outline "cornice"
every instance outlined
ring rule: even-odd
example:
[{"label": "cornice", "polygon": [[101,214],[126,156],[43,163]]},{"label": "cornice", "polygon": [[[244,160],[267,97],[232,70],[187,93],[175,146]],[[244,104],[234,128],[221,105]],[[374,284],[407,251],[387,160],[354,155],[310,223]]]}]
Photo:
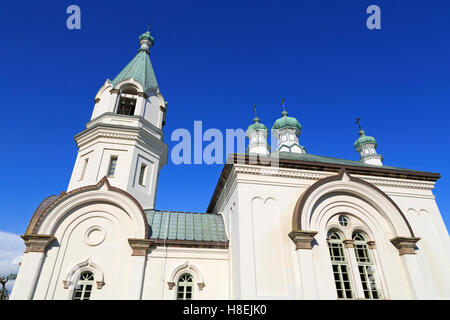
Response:
[{"label": "cornice", "polygon": [[104,118],[110,118],[125,119],[138,120],[143,126],[157,134],[163,137],[163,133],[164,134],[162,130],[151,123],[143,117],[138,115],[132,115],[134,116],[127,115],[123,115],[111,112],[106,112],[102,114],[93,119],[86,124],[86,128],[92,127],[94,125]]},{"label": "cornice", "polygon": [[133,141],[137,142],[159,155],[167,155],[168,147],[165,143],[143,129],[139,128],[128,127],[113,125],[98,123],[92,127],[83,131],[75,137],[75,140],[79,149],[101,138],[114,139],[118,140]]},{"label": "cornice", "polygon": [[[251,174],[269,176],[289,177],[293,178],[311,180],[317,180],[331,176],[331,173],[325,173],[302,170],[289,169],[274,167],[263,167],[255,165],[249,165],[235,164],[234,169],[235,173]],[[354,175],[354,176],[362,179],[372,184],[379,186],[394,187],[412,189],[431,190],[435,187],[435,182],[423,181],[402,180],[393,178],[376,178],[359,175]]]},{"label": "cornice", "polygon": [[303,179],[314,180],[318,180],[333,175],[330,173],[324,173],[309,171],[301,171],[293,169],[288,169],[276,167],[263,167],[255,165],[251,165],[235,164],[234,169],[236,173],[250,174],[270,176],[275,176],[296,178]]},{"label": "cornice", "polygon": [[414,182],[416,181],[399,180],[397,179],[395,180],[387,178],[383,179],[384,178],[375,178],[364,176],[358,176],[354,176],[364,180],[370,183],[378,186],[391,187],[395,187],[413,189],[430,190],[434,189],[435,184],[434,182],[420,181]]},{"label": "cornice", "polygon": [[248,155],[236,154],[230,154],[218,180],[206,212],[212,212],[216,207],[230,174],[240,173],[256,175],[286,177],[316,181],[334,175],[344,169],[349,173],[375,186],[395,187],[407,189],[432,190],[436,180],[440,179],[440,174],[436,173],[403,169],[399,169],[386,167],[364,167],[347,164],[339,164],[278,158],[277,165],[270,166],[270,162],[271,158],[260,156],[254,159]]}]

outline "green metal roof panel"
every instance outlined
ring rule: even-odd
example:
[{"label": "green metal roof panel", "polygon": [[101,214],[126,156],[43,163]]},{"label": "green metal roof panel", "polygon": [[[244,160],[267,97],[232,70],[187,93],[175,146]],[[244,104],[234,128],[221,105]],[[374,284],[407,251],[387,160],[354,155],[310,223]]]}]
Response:
[{"label": "green metal roof panel", "polygon": [[381,168],[399,170],[404,170],[416,172],[424,172],[422,171],[402,168],[383,165],[383,166],[372,165],[357,161],[330,157],[311,154],[305,153],[307,154],[302,154],[287,152],[279,152],[279,157],[283,159],[288,159],[306,161],[327,163],[343,165],[355,166],[377,168]]},{"label": "green metal roof panel", "polygon": [[155,74],[150,60],[149,53],[146,51],[141,49],[138,53],[127,65],[117,76],[112,82],[115,87],[120,81],[128,80],[132,78],[141,84],[144,88],[144,90],[151,89],[156,90],[158,87]]},{"label": "green metal roof panel", "polygon": [[190,240],[201,241],[217,241],[224,242],[228,241],[222,216],[219,214],[167,211],[160,211],[151,209],[153,210],[145,210],[148,222],[151,230],[150,235],[150,239]]}]

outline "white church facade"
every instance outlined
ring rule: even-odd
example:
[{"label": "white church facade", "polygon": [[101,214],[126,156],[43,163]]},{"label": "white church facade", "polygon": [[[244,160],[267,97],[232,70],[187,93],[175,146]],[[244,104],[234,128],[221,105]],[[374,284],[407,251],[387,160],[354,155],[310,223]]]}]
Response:
[{"label": "white church facade", "polygon": [[416,299],[450,299],[450,239],[432,191],[440,174],[385,166],[376,151],[377,141],[362,130],[354,146],[360,157],[359,162],[309,154],[299,142],[302,125],[285,111],[272,127],[278,140],[277,150],[269,150],[267,143],[268,128],[256,117],[248,129],[249,146],[246,154],[231,154],[222,171],[206,212],[200,213],[156,210],[154,205],[160,169],[168,162],[168,147],[164,140],[163,128],[166,118],[167,105],[159,89],[150,59],[153,37],[147,32],[139,37],[141,47],[134,58],[113,81],[107,80],[97,93],[92,117],[85,130],[75,136],[78,153],[67,191],[44,199],[32,216],[23,238],[26,248],[10,299],[63,300],[112,299]]}]

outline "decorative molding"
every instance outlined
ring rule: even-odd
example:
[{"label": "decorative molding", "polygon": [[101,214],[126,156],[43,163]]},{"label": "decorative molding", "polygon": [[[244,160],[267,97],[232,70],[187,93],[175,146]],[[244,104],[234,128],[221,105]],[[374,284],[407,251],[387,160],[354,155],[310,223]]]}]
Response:
[{"label": "decorative molding", "polygon": [[[98,226],[91,226],[85,231],[84,238],[85,243],[90,246],[95,246],[99,245],[104,241],[106,237],[106,233],[104,229],[102,227]],[[93,233],[97,233],[97,236],[92,237]]]},{"label": "decorative molding", "polygon": [[174,247],[197,248],[209,248],[224,249],[228,249],[229,245],[229,241],[210,241],[188,240],[166,239],[153,239],[155,246],[170,247]]},{"label": "decorative molding", "polygon": [[[168,147],[162,140],[149,133],[144,129],[136,127],[131,127],[107,124],[103,123],[97,123],[74,137],[78,148],[80,149],[81,147],[101,138],[114,139],[130,141],[136,141],[157,154],[162,156],[161,162],[164,162],[168,159],[165,159]],[[118,129],[124,129],[121,133]]]},{"label": "decorative molding", "polygon": [[432,182],[423,182],[425,181],[418,182],[402,181],[398,180],[384,179],[370,178],[363,176],[359,176],[357,177],[367,182],[378,186],[393,187],[413,189],[429,190],[433,190],[436,183]]},{"label": "decorative molding", "polygon": [[176,284],[174,283],[178,280],[176,278],[181,274],[185,272],[187,272],[191,274],[198,283],[199,290],[202,290],[205,286],[205,282],[203,277],[199,269],[194,265],[190,264],[191,263],[187,260],[184,264],[179,266],[174,269],[170,277],[168,282],[170,291],[170,284],[172,283]]},{"label": "decorative molding", "polygon": [[128,241],[132,249],[132,256],[145,256],[147,255],[147,251],[154,245],[154,241],[149,239],[131,239],[132,238],[128,239]]},{"label": "decorative molding", "polygon": [[303,249],[312,249],[312,241],[318,232],[314,231],[291,231],[288,235],[295,244],[296,246],[296,250]]},{"label": "decorative molding", "polygon": [[[258,156],[252,164],[249,154],[230,154],[227,158],[226,163],[217,182],[213,195],[210,201],[206,212],[213,212],[225,185],[225,182],[234,168],[246,164],[255,169],[246,172],[257,174],[263,174],[264,171],[259,170],[256,168],[265,168],[267,173],[273,174],[276,170],[281,174],[288,173],[282,171],[282,168],[296,172],[303,170],[318,174],[334,174],[339,173],[343,168],[353,175],[357,175],[368,176],[372,178],[381,176],[380,183],[389,179],[401,179],[402,183],[406,180],[412,180],[412,186],[429,189],[431,184],[438,180],[442,176],[438,173],[383,167],[377,167],[353,164],[351,162],[348,164],[328,163],[316,161],[310,161],[280,158],[276,159],[270,157]],[[274,160],[278,161],[277,166],[269,167],[269,164],[273,164]],[[290,173],[295,177],[300,173],[295,174]]]},{"label": "decorative molding", "polygon": [[25,253],[32,252],[37,252],[44,253],[49,245],[57,238],[52,235],[48,235],[30,234],[25,234],[20,236],[24,241],[26,247],[25,252]]},{"label": "decorative molding", "polygon": [[343,241],[345,248],[354,248],[354,243],[355,241],[351,239],[351,240],[349,239],[345,239],[347,240],[343,240]]},{"label": "decorative molding", "polygon": [[236,164],[234,169],[236,173],[263,175],[273,176],[288,177],[296,178],[300,179],[317,180],[331,176],[329,174],[300,171],[292,169],[291,170],[287,169],[283,169],[278,167],[263,167],[246,165]]},{"label": "decorative molding", "polygon": [[367,241],[367,245],[368,245],[370,249],[376,249],[376,245],[375,241]]},{"label": "decorative molding", "polygon": [[175,282],[167,282],[169,290],[172,290],[175,285]]},{"label": "decorative molding", "polygon": [[198,284],[197,282],[198,288],[201,292],[206,285],[204,284],[206,283],[200,282]]},{"label": "decorative molding", "polygon": [[68,289],[71,283],[71,281],[63,280],[63,287],[64,289]]},{"label": "decorative molding", "polygon": [[420,239],[421,238],[415,237],[396,237],[390,240],[393,244],[398,250],[400,256],[406,254],[416,254],[415,250],[416,244]]},{"label": "decorative molding", "polygon": [[411,226],[402,211],[394,201],[387,194],[377,187],[371,184],[366,181],[359,178],[354,177],[344,168],[346,167],[341,167],[339,174],[328,177],[317,181],[301,194],[296,204],[293,215],[293,227],[299,230],[303,229],[302,228],[302,215],[304,211],[306,203],[313,192],[327,184],[336,182],[340,181],[349,182],[355,183],[366,187],[371,189],[382,197],[394,207],[396,211],[401,217],[405,224],[411,236],[414,237],[414,233]]},{"label": "decorative molding", "polygon": [[127,192],[119,188],[111,186],[106,176],[105,176],[95,185],[86,186],[75,189],[67,193],[65,192],[61,192],[60,196],[55,199],[50,205],[46,206],[44,210],[36,210],[27,228],[26,232],[24,236],[37,236],[32,232],[37,232],[40,225],[46,216],[54,209],[63,202],[78,194],[91,191],[95,191],[101,189],[105,184],[107,189],[107,190],[121,194],[125,196],[131,200],[135,204],[141,215],[145,226],[145,238],[149,238],[149,227],[147,218],[142,207],[138,201],[131,195]]},{"label": "decorative molding", "polygon": [[93,262],[90,257],[85,260],[75,265],[74,265],[68,273],[65,280],[63,280],[63,285],[64,289],[68,289],[78,275],[84,269],[92,270],[94,274],[94,279],[96,279],[97,289],[101,289],[105,284],[103,271],[100,266]]}]

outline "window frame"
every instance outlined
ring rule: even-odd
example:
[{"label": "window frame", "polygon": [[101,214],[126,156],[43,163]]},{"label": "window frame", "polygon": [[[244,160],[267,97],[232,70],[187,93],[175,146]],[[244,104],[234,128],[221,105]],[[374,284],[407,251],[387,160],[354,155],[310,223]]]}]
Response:
[{"label": "window frame", "polygon": [[[95,282],[95,276],[93,272],[89,271],[85,271],[81,272],[79,277],[74,286],[74,288],[72,296],[72,300],[91,300],[92,294],[94,288]],[[77,293],[80,293],[80,297],[77,297]]]},{"label": "window frame", "polygon": [[146,185],[145,180],[146,182],[147,175],[148,165],[143,162],[142,162],[140,166],[138,180],[138,184],[143,187],[147,186]]},{"label": "window frame", "polygon": [[[354,281],[352,276],[350,263],[348,260],[348,253],[346,252],[343,240],[343,237],[341,233],[335,229],[328,230],[327,242],[328,246],[335,288],[338,299],[354,299],[355,293],[353,282]],[[335,255],[336,248],[339,254]],[[346,288],[346,282],[349,285]],[[339,282],[339,288],[337,287]]]},{"label": "window frame", "polygon": [[[176,300],[193,300],[194,288],[194,277],[191,273],[184,272],[178,277],[177,281]],[[188,280],[183,280],[182,282],[182,278],[186,279],[186,277],[189,277]],[[182,286],[183,290],[181,292],[179,291]],[[190,297],[188,298],[186,297],[189,293]],[[182,297],[180,297],[180,293],[182,293]],[[187,289],[190,288],[190,290]]]},{"label": "window frame", "polygon": [[[363,231],[355,230],[352,234],[352,240],[354,240],[354,249],[356,261],[358,269],[359,279],[363,288],[364,296],[365,299],[370,299],[377,300],[382,299],[381,290],[377,280],[376,266],[372,251],[367,243],[368,239],[367,235]],[[361,239],[356,239],[357,236]]]},{"label": "window frame", "polygon": [[[109,164],[108,167],[107,176],[108,178],[112,178],[115,177],[115,173],[117,168],[118,158],[118,156],[116,155],[112,155],[110,158]],[[113,161],[114,163],[114,168],[113,165]]]}]

